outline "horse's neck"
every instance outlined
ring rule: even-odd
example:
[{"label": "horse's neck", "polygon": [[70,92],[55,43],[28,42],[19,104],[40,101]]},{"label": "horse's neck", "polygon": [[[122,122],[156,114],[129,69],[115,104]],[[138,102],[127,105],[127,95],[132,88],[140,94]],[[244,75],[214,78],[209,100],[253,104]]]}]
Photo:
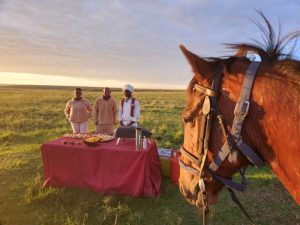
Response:
[{"label": "horse's neck", "polygon": [[[251,103],[249,114],[246,118],[242,132],[242,136],[243,140],[262,156],[267,163],[296,201],[300,205],[300,153],[299,155],[300,139],[299,135],[300,129],[300,111],[299,107],[300,93],[300,88],[299,83],[293,81],[293,80],[282,77],[273,77],[265,75],[258,75],[255,81],[252,92]],[[219,99],[220,103],[220,108],[230,126],[233,120],[233,110],[241,92],[244,75],[241,74],[237,75],[227,75],[223,81],[223,92]]]},{"label": "horse's neck", "polygon": [[263,157],[276,175],[299,204],[300,204],[300,156],[299,152],[300,142],[299,133],[300,119],[299,104],[300,86],[290,80],[282,79],[282,77],[274,78],[267,76],[258,76],[253,87],[252,98],[252,104],[244,129],[245,138],[249,145],[253,146]]}]

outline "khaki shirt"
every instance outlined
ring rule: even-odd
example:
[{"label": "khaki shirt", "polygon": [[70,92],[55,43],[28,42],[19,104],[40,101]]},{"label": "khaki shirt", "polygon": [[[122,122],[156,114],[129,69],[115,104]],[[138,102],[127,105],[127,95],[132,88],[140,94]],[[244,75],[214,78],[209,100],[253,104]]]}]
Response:
[{"label": "khaki shirt", "polygon": [[117,107],[116,101],[112,98],[110,98],[107,100],[103,99],[103,97],[98,97],[96,100],[94,108],[95,110],[95,116],[94,114],[95,123],[101,125],[109,125],[114,124],[116,123]]},{"label": "khaki shirt", "polygon": [[71,122],[75,123],[79,123],[83,122],[88,121],[92,109],[89,101],[85,98],[83,97],[79,100],[74,100],[74,98],[68,101],[66,105],[65,112],[65,114],[67,118]]}]

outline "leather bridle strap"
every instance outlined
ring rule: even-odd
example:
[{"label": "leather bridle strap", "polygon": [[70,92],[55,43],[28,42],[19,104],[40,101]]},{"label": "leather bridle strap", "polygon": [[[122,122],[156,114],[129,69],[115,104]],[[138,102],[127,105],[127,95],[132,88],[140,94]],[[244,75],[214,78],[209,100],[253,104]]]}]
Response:
[{"label": "leather bridle strap", "polygon": [[[257,69],[258,69],[259,63],[254,61],[250,65],[246,73],[243,83],[241,94],[237,104],[234,111],[234,115],[235,115],[230,136],[228,136],[227,140],[221,148],[221,149],[215,157],[209,166],[209,169],[214,172],[216,172],[225,159],[233,150],[232,145],[236,146],[240,151],[251,163],[257,167],[263,166],[264,162],[260,158],[247,144],[243,142],[241,136],[241,132],[242,126],[249,109],[250,101],[249,103],[252,88]],[[246,179],[243,176],[242,179]],[[227,185],[231,183],[227,182]],[[235,185],[233,185],[234,190]]]},{"label": "leather bridle strap", "polygon": [[249,66],[249,67],[245,75],[239,99],[235,107],[234,112],[235,117],[234,118],[231,133],[235,140],[238,141],[241,137],[241,132],[242,128],[245,118],[248,113],[250,104],[250,100],[251,92],[256,73],[257,70],[260,63],[260,62],[253,61]]},{"label": "leather bridle strap", "polygon": [[240,191],[245,191],[246,189],[247,184],[247,180],[245,175],[246,167],[243,169],[239,170],[240,175],[241,179],[241,183],[237,183],[228,178],[222,177],[218,175],[215,172],[211,171],[208,167],[208,170],[211,175],[215,180],[224,185],[224,186],[233,190]]},{"label": "leather bridle strap", "polygon": [[200,161],[199,161],[198,157],[195,156],[188,151],[182,146],[181,145],[180,152],[182,152],[186,156],[194,163],[198,165],[202,162]]},{"label": "leather bridle strap", "polygon": [[247,158],[255,167],[260,167],[264,165],[264,163],[261,159],[247,144],[243,142],[241,135],[241,133],[243,125],[245,118],[248,113],[250,104],[250,100],[251,92],[256,72],[260,63],[261,62],[252,61],[246,73],[243,83],[242,89],[239,100],[238,101],[235,107],[234,112],[234,118],[231,131],[231,134],[236,144],[236,146]]},{"label": "leather bridle strap", "polygon": [[198,92],[201,93],[205,94],[207,96],[216,96],[218,95],[218,91],[217,93],[216,91],[206,87],[200,86],[202,85],[195,84],[193,88],[193,90]]},{"label": "leather bridle strap", "polygon": [[179,160],[179,166],[184,169],[191,174],[197,176],[195,175],[199,175],[200,170],[199,168],[195,168],[187,164],[186,164],[181,160]]},{"label": "leather bridle strap", "polygon": [[[214,79],[212,84],[212,88],[208,88],[197,84],[194,84],[193,90],[201,93],[206,95],[203,105],[202,112],[203,116],[202,117],[201,128],[199,138],[199,158],[196,157],[189,152],[182,146],[180,151],[194,163],[198,166],[199,164],[201,168],[195,168],[191,166],[186,164],[181,160],[179,162],[180,167],[185,169],[189,172],[194,175],[199,174],[199,185],[201,197],[201,200],[203,208],[203,225],[207,225],[208,219],[209,208],[208,204],[207,193],[204,181],[204,174],[202,173],[205,163],[207,156],[210,133],[211,125],[212,127],[213,118],[212,114],[217,110],[217,101],[218,91],[222,74],[222,68],[219,64],[215,73]],[[197,202],[200,201],[199,196]]]},{"label": "leather bridle strap", "polygon": [[250,221],[252,222],[252,225],[255,225],[254,221],[252,219],[243,206],[237,197],[235,193],[232,189],[228,188],[226,189],[228,190],[233,201],[234,202],[237,204],[244,214],[249,220]]},{"label": "leather bridle strap", "polygon": [[204,181],[204,177],[203,170],[207,156],[208,151],[208,147],[210,135],[210,132],[213,121],[213,115],[216,111],[218,114],[217,101],[217,97],[222,74],[222,65],[218,64],[212,85],[212,89],[206,88],[206,90],[209,90],[211,94],[206,94],[202,110],[203,115],[205,115],[205,128],[202,129],[206,130],[203,133],[204,137],[200,137],[201,145],[203,149],[199,149],[202,153],[202,157],[199,174],[199,185],[201,193],[202,198],[203,214],[203,225],[207,225],[208,221],[209,206],[208,205],[207,193]]},{"label": "leather bridle strap", "polygon": [[[253,222],[237,198],[232,189],[240,191],[245,191],[247,182],[246,181],[245,172],[246,168],[240,170],[241,180],[240,184],[234,182],[230,179],[217,175],[216,172],[225,159],[232,153],[234,145],[246,156],[246,157],[251,163],[258,167],[264,165],[264,163],[254,151],[246,144],[242,140],[241,135],[241,131],[244,120],[248,112],[250,103],[249,103],[252,87],[257,69],[259,65],[259,62],[251,62],[251,63],[246,73],[239,101],[236,105],[234,112],[234,121],[232,127],[231,134],[227,133],[223,120],[217,105],[217,99],[222,73],[222,67],[218,65],[211,88],[204,87],[198,84],[194,84],[193,90],[206,95],[203,105],[202,112],[201,128],[199,138],[199,158],[193,155],[182,146],[180,151],[194,163],[197,165],[196,168],[186,164],[180,160],[179,165],[194,175],[199,175],[199,185],[202,197],[203,213],[203,225],[207,224],[208,205],[207,198],[207,193],[205,187],[203,169],[205,165],[207,170],[215,180],[223,184],[229,191],[234,202],[237,203],[243,212],[251,222]],[[208,167],[205,163],[207,156],[210,133],[210,129],[213,122],[213,114],[216,114],[225,140],[225,142],[218,154]],[[198,195],[198,201],[200,200]]]},{"label": "leather bridle strap", "polygon": [[[182,146],[180,150],[187,157],[193,162],[200,166],[199,175],[201,179],[202,175],[202,172],[205,162],[208,150],[208,145],[210,134],[210,130],[213,120],[212,114],[217,108],[217,101],[218,91],[222,74],[222,66],[218,64],[212,84],[212,88],[205,87],[198,84],[194,84],[193,90],[201,93],[206,95],[203,105],[202,112],[203,116],[201,121],[201,127],[199,139],[199,152],[200,158],[196,157],[193,155]],[[188,166],[180,160],[182,162],[181,165],[186,168]]]},{"label": "leather bridle strap", "polygon": [[202,199],[203,217],[203,225],[207,225],[208,223],[208,219],[209,209],[207,193],[205,185],[204,180],[205,179],[201,178],[199,180],[199,186]]},{"label": "leather bridle strap", "polygon": [[215,94],[213,95],[207,95],[205,98],[203,105],[202,112],[205,117],[206,124],[205,128],[204,137],[200,137],[200,141],[202,141],[202,143],[203,149],[199,149],[202,153],[202,157],[200,169],[201,169],[200,174],[201,178],[203,176],[202,171],[204,167],[207,154],[208,150],[208,146],[210,137],[210,132],[213,121],[213,114],[215,113],[219,114],[219,111],[217,106],[217,102],[218,92],[221,80],[223,66],[219,63],[217,66],[212,84],[212,88],[211,89],[207,88],[205,89],[213,90]]}]

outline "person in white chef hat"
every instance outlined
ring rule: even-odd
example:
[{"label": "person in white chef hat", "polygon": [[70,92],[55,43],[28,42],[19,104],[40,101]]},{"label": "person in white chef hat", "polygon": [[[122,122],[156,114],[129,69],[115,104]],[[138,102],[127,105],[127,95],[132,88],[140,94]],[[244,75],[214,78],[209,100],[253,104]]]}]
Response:
[{"label": "person in white chef hat", "polygon": [[137,99],[132,97],[132,95],[134,91],[134,87],[130,84],[126,84],[122,89],[125,97],[121,100],[119,107],[119,113],[118,111],[120,125],[123,126],[129,126],[136,127],[138,126],[138,122],[140,115],[140,105]]}]

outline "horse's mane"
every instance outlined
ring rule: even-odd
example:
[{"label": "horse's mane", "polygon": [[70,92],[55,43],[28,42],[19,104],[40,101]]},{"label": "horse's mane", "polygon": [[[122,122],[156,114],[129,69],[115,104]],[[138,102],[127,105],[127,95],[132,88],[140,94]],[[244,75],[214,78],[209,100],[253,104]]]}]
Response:
[{"label": "horse's mane", "polygon": [[[295,50],[297,39],[300,35],[300,30],[288,33],[288,34],[282,37],[280,23],[278,34],[276,34],[270,22],[261,11],[257,11],[259,15],[263,18],[264,24],[256,20],[252,20],[259,28],[262,33],[263,42],[256,40],[252,39],[255,43],[233,43],[225,44],[227,47],[238,52],[237,56],[214,58],[205,58],[208,60],[216,63],[222,61],[230,71],[230,65],[238,60],[241,61],[250,61],[245,56],[247,52],[257,53],[260,56],[262,64],[270,66],[275,66],[277,71],[290,77],[292,77],[299,82],[300,76],[300,61],[293,58],[293,54]],[[290,45],[292,41],[294,41],[293,45]]]},{"label": "horse's mane", "polygon": [[[253,39],[254,43],[236,43],[226,44],[230,49],[236,50],[240,52],[244,52],[248,51],[256,53],[260,56],[263,62],[268,63],[272,63],[284,60],[292,60],[294,51],[296,46],[296,41],[300,34],[300,30],[289,33],[281,38],[281,27],[279,23],[279,30],[277,35],[271,24],[261,11],[257,11],[262,18],[265,23],[265,25],[256,20],[251,20],[259,27],[260,31],[261,29],[263,42]],[[295,40],[294,44],[293,44],[288,51],[289,44],[294,40]]]}]

